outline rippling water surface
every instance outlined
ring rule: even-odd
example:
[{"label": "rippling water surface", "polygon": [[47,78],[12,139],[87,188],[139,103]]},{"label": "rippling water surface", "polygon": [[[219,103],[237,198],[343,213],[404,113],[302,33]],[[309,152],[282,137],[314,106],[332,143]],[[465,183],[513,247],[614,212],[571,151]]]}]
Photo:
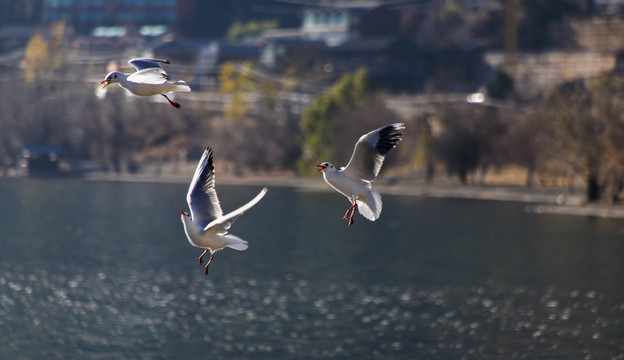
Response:
[{"label": "rippling water surface", "polygon": [[[271,188],[265,198],[234,225],[232,232],[249,241],[250,248],[243,253],[228,249],[217,253],[207,278],[196,261],[201,252],[186,242],[178,212],[185,207],[186,185],[83,182],[79,180],[0,180],[0,359],[529,359],[624,359],[624,222],[620,220],[526,214],[522,204],[385,196],[382,218],[372,224],[359,216],[349,230],[341,219],[349,204],[338,194]],[[227,212],[252,198],[260,188],[218,186],[222,206]]]}]

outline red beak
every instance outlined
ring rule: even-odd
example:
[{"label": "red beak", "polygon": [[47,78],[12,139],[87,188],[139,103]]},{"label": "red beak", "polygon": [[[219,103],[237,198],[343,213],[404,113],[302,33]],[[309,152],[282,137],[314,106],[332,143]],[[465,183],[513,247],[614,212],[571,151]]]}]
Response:
[{"label": "red beak", "polygon": [[325,167],[321,165],[316,165],[317,169],[317,171],[321,171],[325,169]]},{"label": "red beak", "polygon": [[107,80],[105,80],[101,82],[100,81],[100,85],[104,84],[105,85],[101,88],[104,88],[109,85],[109,81]]},{"label": "red beak", "polygon": [[186,213],[182,210],[180,210],[180,213],[185,216],[186,216]]}]

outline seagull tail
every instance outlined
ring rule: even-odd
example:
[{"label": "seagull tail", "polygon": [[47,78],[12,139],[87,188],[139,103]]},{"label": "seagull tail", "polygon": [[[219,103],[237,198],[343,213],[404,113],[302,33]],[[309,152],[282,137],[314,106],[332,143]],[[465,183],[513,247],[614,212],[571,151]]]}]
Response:
[{"label": "seagull tail", "polygon": [[183,92],[190,92],[191,90],[190,86],[185,82],[181,80],[174,83],[173,82],[174,88],[172,91]]},{"label": "seagull tail", "polygon": [[231,234],[224,235],[225,241],[226,246],[239,251],[243,251],[247,249],[248,245],[247,241],[243,240],[240,238],[236,236]]},{"label": "seagull tail", "polygon": [[379,218],[382,208],[382,203],[381,196],[379,193],[372,191],[367,198],[359,199],[357,200],[358,208],[359,213],[367,219],[371,221],[374,221]]}]

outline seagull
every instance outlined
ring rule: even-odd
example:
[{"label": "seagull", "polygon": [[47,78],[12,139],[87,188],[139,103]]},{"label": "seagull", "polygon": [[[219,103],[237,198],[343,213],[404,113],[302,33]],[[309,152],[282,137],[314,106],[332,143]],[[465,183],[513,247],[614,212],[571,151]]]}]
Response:
[{"label": "seagull", "polygon": [[173,101],[164,94],[170,92],[190,92],[191,90],[187,83],[183,81],[170,82],[170,77],[164,70],[160,64],[170,64],[169,60],[153,59],[133,59],[128,62],[138,71],[131,74],[124,74],[116,71],[108,74],[105,79],[99,85],[104,85],[102,89],[112,83],[117,83],[125,89],[137,96],[152,96],[160,94],[173,106],[179,109],[181,105]]},{"label": "seagull", "polygon": [[379,218],[382,208],[381,194],[371,190],[371,184],[377,177],[387,153],[401,141],[402,132],[405,128],[404,123],[395,123],[374,130],[360,137],[356,144],[349,163],[344,167],[337,169],[329,162],[324,162],[316,166],[318,171],[322,171],[324,179],[331,187],[348,198],[352,205],[342,219],[348,220],[348,228],[353,224],[353,219],[356,208],[367,220],[374,221]]},{"label": "seagull", "polygon": [[213,152],[208,146],[199,162],[189,188],[186,199],[191,213],[180,210],[184,231],[191,245],[206,249],[199,258],[199,264],[203,264],[203,258],[209,250],[211,255],[204,272],[208,276],[208,269],[216,252],[227,247],[241,251],[246,250],[249,245],[246,241],[232,234],[228,234],[228,230],[238,217],[255,205],[262,199],[268,190],[265,186],[257,196],[240,208],[226,215],[222,211],[215,187]]}]

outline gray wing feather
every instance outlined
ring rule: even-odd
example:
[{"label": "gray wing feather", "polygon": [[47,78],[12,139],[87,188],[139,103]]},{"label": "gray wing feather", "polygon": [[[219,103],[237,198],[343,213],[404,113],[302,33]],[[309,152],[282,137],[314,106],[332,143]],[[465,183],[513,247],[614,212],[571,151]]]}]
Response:
[{"label": "gray wing feather", "polygon": [[374,130],[360,137],[356,144],[351,158],[349,162],[343,169],[346,174],[353,178],[358,178],[367,181],[374,181],[377,177],[387,153],[396,146],[401,139],[402,134],[401,132],[405,127],[403,123],[395,123]]},{"label": "gray wing feather", "polygon": [[207,148],[204,152],[199,162],[189,188],[187,195],[187,202],[191,211],[193,221],[203,227],[210,222],[223,216],[215,187],[215,182],[213,156],[213,152],[211,148]]},{"label": "gray wing feather", "polygon": [[169,79],[169,75],[165,73],[163,69],[157,68],[147,68],[138,71],[128,76],[127,80],[135,83],[146,84],[154,84],[156,85],[163,84]]},{"label": "gray wing feather", "polygon": [[216,219],[209,223],[204,229],[204,231],[212,228],[212,229],[216,230],[219,234],[224,235],[231,226],[236,220],[240,216],[245,212],[258,203],[264,196],[268,190],[265,186],[259,193],[259,194],[250,201],[236,210],[231,212],[226,215]]},{"label": "gray wing feather", "polygon": [[138,59],[133,59],[128,62],[131,65],[136,68],[137,71],[149,68],[158,68],[163,69],[161,65],[159,64],[163,63],[165,64],[169,64],[171,63],[167,60],[157,59],[152,59],[136,58]]}]

